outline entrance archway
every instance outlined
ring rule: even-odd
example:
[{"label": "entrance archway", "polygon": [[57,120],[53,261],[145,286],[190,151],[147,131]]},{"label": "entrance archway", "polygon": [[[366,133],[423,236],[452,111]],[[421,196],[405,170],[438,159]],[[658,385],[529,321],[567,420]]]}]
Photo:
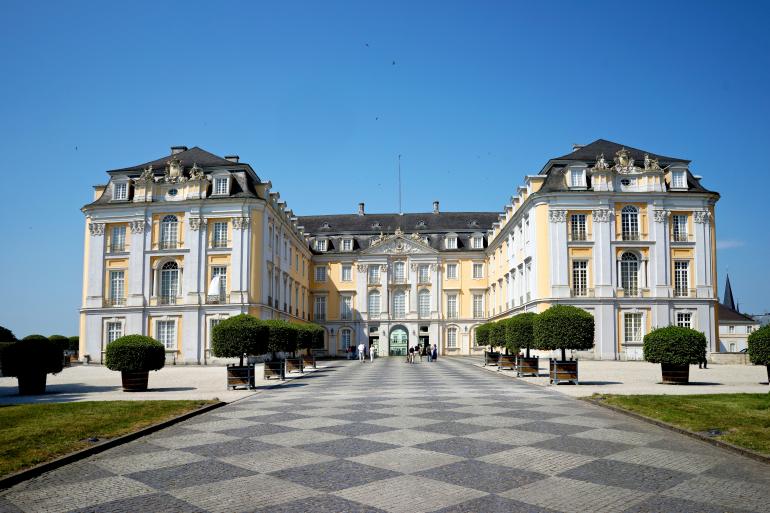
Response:
[{"label": "entrance archway", "polygon": [[402,326],[396,326],[390,331],[389,356],[404,356],[407,354],[408,346],[408,330]]}]

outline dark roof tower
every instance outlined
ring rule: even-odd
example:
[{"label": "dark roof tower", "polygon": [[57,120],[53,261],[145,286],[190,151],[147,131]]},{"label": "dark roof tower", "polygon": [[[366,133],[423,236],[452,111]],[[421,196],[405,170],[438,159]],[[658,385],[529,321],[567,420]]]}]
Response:
[{"label": "dark roof tower", "polygon": [[737,311],[737,309],[734,300],[730,282],[729,273],[726,277],[726,283],[724,291],[724,295],[722,303],[732,309]]}]

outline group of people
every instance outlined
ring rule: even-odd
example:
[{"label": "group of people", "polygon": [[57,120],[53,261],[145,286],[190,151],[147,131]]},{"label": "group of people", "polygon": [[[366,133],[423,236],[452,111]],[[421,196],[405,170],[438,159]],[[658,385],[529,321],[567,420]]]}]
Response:
[{"label": "group of people", "polygon": [[409,347],[407,354],[407,363],[415,363],[417,358],[422,362],[423,357],[427,357],[429,363],[430,362],[437,360],[437,347],[435,344],[431,346],[427,344],[421,346],[420,344]]},{"label": "group of people", "polygon": [[368,355],[370,362],[373,362],[374,354],[373,348],[369,347],[362,342],[356,347],[351,345],[346,350],[348,359],[353,359],[357,358],[361,363],[365,362]]}]

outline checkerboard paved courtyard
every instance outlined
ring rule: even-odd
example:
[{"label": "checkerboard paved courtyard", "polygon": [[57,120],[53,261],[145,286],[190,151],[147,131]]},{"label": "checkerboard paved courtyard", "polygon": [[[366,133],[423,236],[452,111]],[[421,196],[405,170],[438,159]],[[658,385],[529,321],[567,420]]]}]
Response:
[{"label": "checkerboard paved courtyard", "polygon": [[444,512],[767,512],[770,502],[770,467],[674,433],[567,397],[554,391],[483,371],[464,361],[447,359],[410,365],[392,357],[371,363],[343,362],[286,385],[253,396],[15,486],[0,495],[0,511],[133,513],[140,512],[390,512],[397,513]]}]

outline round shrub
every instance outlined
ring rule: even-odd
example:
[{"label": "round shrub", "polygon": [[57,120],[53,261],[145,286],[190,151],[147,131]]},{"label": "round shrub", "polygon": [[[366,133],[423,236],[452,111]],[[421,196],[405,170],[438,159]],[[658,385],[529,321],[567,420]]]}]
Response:
[{"label": "round shrub", "polygon": [[79,336],[70,336],[72,337],[68,337],[69,343],[69,350],[71,351],[78,352],[79,350]]},{"label": "round shrub", "polygon": [[670,326],[652,330],[644,338],[643,346],[644,358],[647,362],[676,365],[683,365],[696,364],[705,360],[707,344],[706,338],[704,334],[693,329],[676,326]]},{"label": "round shrub", "polygon": [[111,370],[123,372],[136,372],[158,370],[165,366],[165,348],[161,343],[151,337],[140,335],[128,335],[119,338],[108,344],[105,351],[105,366]]},{"label": "round shrub", "polygon": [[56,374],[62,370],[63,366],[62,351],[45,337],[37,336],[41,338],[28,338],[24,340],[15,342],[5,347],[0,355],[3,375],[11,377],[28,376],[52,373]]},{"label": "round shrub", "polygon": [[577,307],[565,305],[554,305],[535,317],[533,324],[534,348],[546,350],[561,350],[562,360],[566,358],[565,353],[566,349],[587,350],[592,348],[594,344],[594,319],[591,314]]},{"label": "round shrub", "polygon": [[297,346],[298,330],[295,324],[282,320],[270,320],[264,321],[269,330],[268,343],[267,350],[274,353],[281,351],[287,353],[296,351]]},{"label": "round shrub", "polygon": [[507,320],[503,319],[495,322],[490,323],[491,325],[489,333],[489,345],[493,347],[500,347],[505,345],[506,324]]},{"label": "round shrub", "polygon": [[24,341],[49,341],[49,338],[42,335],[37,334],[33,334],[27,336],[22,339]]},{"label": "round shrub", "polygon": [[50,341],[60,348],[62,352],[69,349],[69,344],[70,346],[69,340],[67,337],[60,335],[53,335],[49,337]]},{"label": "round shrub", "polygon": [[11,330],[2,326],[0,326],[0,342],[14,342],[17,340],[15,336]]},{"label": "round shrub", "polygon": [[260,355],[267,352],[268,328],[266,324],[253,316],[245,314],[241,314],[223,320],[213,329],[211,347],[214,356],[228,358],[240,358],[240,364],[243,365],[243,355]]},{"label": "round shrub", "polygon": [[489,345],[491,327],[491,323],[485,323],[480,325],[475,328],[475,344],[478,346],[484,346]]},{"label": "round shrub", "polygon": [[747,351],[751,362],[756,365],[763,365],[770,366],[770,325],[766,325],[750,334],[748,338],[748,349]]},{"label": "round shrub", "polygon": [[517,315],[509,319],[506,325],[506,346],[508,350],[515,354],[519,352],[522,348],[526,348],[528,353],[530,348],[534,347],[534,334],[533,332],[534,320],[538,315],[532,312],[528,312]]}]

